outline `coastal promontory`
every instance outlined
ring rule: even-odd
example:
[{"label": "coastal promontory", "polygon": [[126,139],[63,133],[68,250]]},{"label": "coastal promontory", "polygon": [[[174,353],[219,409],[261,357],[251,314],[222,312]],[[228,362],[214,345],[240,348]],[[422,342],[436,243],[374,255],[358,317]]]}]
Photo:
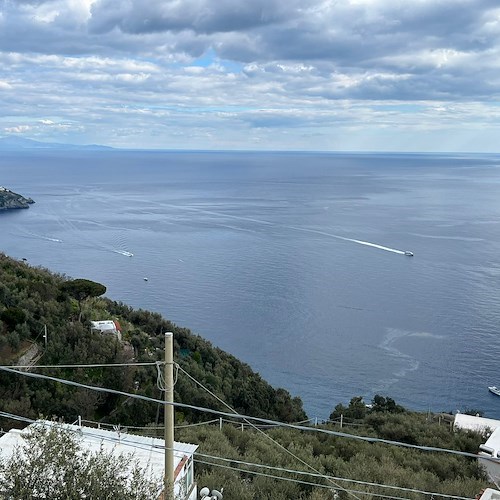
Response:
[{"label": "coastal promontory", "polygon": [[3,210],[29,208],[29,205],[35,202],[30,198],[26,198],[19,194],[15,193],[8,189],[4,187],[0,186],[0,211]]}]

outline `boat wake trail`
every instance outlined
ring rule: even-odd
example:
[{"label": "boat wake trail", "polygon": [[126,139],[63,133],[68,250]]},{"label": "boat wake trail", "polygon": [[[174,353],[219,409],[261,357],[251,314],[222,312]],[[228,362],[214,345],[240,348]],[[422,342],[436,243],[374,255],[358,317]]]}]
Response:
[{"label": "boat wake trail", "polygon": [[[126,249],[126,241],[123,235],[122,231],[127,229],[117,228],[118,234],[114,234],[108,229],[116,229],[112,226],[101,224],[95,221],[91,221],[84,219],[63,218],[59,217],[57,221],[60,226],[64,229],[66,233],[71,233],[73,234],[78,246],[82,247],[106,252],[110,252],[129,257],[135,256],[134,254]],[[88,224],[99,226],[108,230],[100,234],[113,237],[113,243],[111,244],[101,241],[99,237],[94,236],[90,236],[89,232],[87,228]]]},{"label": "boat wake trail", "polygon": [[402,339],[414,338],[425,339],[440,340],[446,337],[426,332],[415,332],[393,328],[387,328],[386,334],[378,347],[386,351],[390,357],[396,360],[397,364],[395,370],[392,374],[392,378],[380,380],[377,387],[372,389],[376,392],[382,390],[387,390],[393,384],[397,382],[411,372],[419,369],[420,361],[409,355],[401,351],[396,345]]},{"label": "boat wake trail", "polygon": [[401,255],[405,255],[405,251],[400,250],[388,247],[374,243],[355,239],[353,239],[337,236],[339,238],[359,244],[376,248],[386,251],[396,253]]},{"label": "boat wake trail", "polygon": [[390,252],[402,255],[405,255],[405,251],[381,245],[376,243],[355,239],[342,236],[318,230],[307,228],[303,228],[295,226],[287,226],[288,228],[293,229],[297,231],[309,232],[310,233],[318,234],[338,239],[355,243],[362,245],[371,247]]},{"label": "boat wake trail", "polygon": [[372,242],[351,238],[323,231],[305,227],[277,224],[270,221],[248,217],[244,217],[191,206],[181,206],[169,204],[163,205],[172,208],[214,216],[222,218],[236,220],[280,228],[284,228],[296,231],[311,233],[325,236],[366,246],[401,255],[414,255],[410,252],[389,247]]},{"label": "boat wake trail", "polygon": [[48,237],[42,236],[37,236],[40,238],[49,241],[60,243],[62,243],[62,240],[57,238]]},{"label": "boat wake trail", "polygon": [[379,347],[387,351],[390,355],[398,360],[403,362],[403,366],[393,374],[398,378],[404,377],[409,372],[417,370],[419,366],[419,361],[404,353],[398,349],[395,345],[400,339],[408,337],[430,336],[430,334],[424,334],[416,332],[411,332],[399,329],[389,328],[386,335],[380,344]]},{"label": "boat wake trail", "polygon": [[28,238],[39,239],[58,243],[62,243],[62,240],[57,238],[41,235],[30,231],[22,230],[20,232],[22,237]]},{"label": "boat wake trail", "polygon": [[123,250],[119,250],[113,249],[112,251],[119,254],[130,257],[132,257],[134,254],[130,252]]}]

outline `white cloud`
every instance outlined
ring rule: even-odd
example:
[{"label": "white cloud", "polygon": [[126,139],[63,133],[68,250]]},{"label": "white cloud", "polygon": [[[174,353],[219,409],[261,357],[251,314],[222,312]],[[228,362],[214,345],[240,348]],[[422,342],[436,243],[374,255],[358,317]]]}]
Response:
[{"label": "white cloud", "polygon": [[[384,138],[386,150],[397,146],[398,132],[461,129],[466,132],[485,124],[496,130],[499,120],[497,103],[500,99],[500,9],[493,0],[417,0],[403,3],[399,0],[253,0],[181,0],[5,0],[0,15],[0,126],[14,133],[53,134],[55,140],[61,139],[118,144],[127,136],[127,143],[175,146],[175,140],[191,147],[270,146],[289,139],[291,145],[306,144],[314,130],[313,148],[330,144],[328,137],[347,130],[361,137],[364,129],[374,137],[391,128],[395,133]],[[420,132],[431,148],[439,139]],[[262,135],[266,128],[274,131],[268,138]]]},{"label": "white cloud", "polygon": [[4,131],[8,133],[12,133],[21,134],[29,131],[33,128],[32,127],[27,125],[17,125],[19,126],[10,127],[6,127],[5,126]]}]

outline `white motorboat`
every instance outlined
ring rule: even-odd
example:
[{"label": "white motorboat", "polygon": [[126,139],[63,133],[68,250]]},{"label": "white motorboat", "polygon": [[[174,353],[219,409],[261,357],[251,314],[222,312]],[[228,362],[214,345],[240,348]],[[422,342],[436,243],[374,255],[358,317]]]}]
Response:
[{"label": "white motorboat", "polygon": [[495,386],[489,386],[488,388],[490,392],[491,392],[496,395],[500,396],[500,388],[498,388]]}]

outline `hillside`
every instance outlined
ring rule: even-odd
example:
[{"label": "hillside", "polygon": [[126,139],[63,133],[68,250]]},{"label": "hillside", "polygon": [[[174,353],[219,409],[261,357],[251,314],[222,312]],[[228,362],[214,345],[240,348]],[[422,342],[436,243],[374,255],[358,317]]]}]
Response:
[{"label": "hillside", "polygon": [[[484,487],[490,486],[474,458],[441,452],[431,452],[402,446],[427,446],[476,454],[483,437],[474,433],[455,432],[439,418],[407,411],[389,398],[375,396],[369,409],[360,397],[354,397],[348,406],[336,404],[329,421],[303,429],[280,427],[259,431],[240,421],[214,420],[214,415],[188,409],[176,409],[176,440],[197,443],[200,448],[196,463],[197,484],[224,489],[224,497],[266,500],[322,500],[360,498],[472,498]],[[57,365],[152,362],[163,358],[163,331],[174,332],[174,360],[179,366],[175,387],[175,401],[228,412],[226,408],[193,382],[186,374],[197,380],[240,413],[286,423],[306,420],[300,398],[292,398],[286,390],[273,388],[248,366],[187,329],[173,324],[156,313],[135,309],[101,296],[106,287],[86,280],[72,280],[0,254],[0,364],[14,364],[31,347],[41,356],[37,365]],[[0,370],[0,411],[21,417],[53,416],[73,423],[79,417],[106,425],[147,426],[134,432],[157,433],[155,428],[162,425],[161,405],[120,395],[99,393],[46,380],[32,379]],[[161,399],[155,366],[134,367],[124,366],[112,368],[30,368],[32,372]],[[113,335],[105,335],[91,330],[90,321],[113,320],[121,325],[122,343]],[[4,414],[0,419],[2,429],[26,425]],[[365,439],[398,441],[399,447]]]},{"label": "hillside", "polygon": [[[163,359],[163,331],[174,332],[174,359],[185,370],[234,408],[243,413],[286,421],[298,421],[306,418],[300,398],[292,399],[287,391],[273,388],[248,366],[190,331],[173,324],[156,313],[134,309],[103,297],[88,298],[79,302],[68,293],[63,284],[69,282],[67,278],[13,259],[0,253],[0,355],[4,356],[3,363],[11,362],[19,356],[28,341],[36,343],[43,354],[38,364],[74,364],[136,362],[152,362]],[[0,372],[0,409],[32,417],[42,415],[57,415],[73,422],[79,415],[85,418],[119,422],[126,425],[144,425],[157,420],[157,407],[153,404],[135,400],[124,404],[123,398],[67,387],[43,381],[31,381]],[[162,397],[156,385],[157,379],[156,366],[143,368],[125,368],[77,370],[67,369],[52,370],[47,374],[128,392],[138,392],[154,398]],[[215,407],[213,398],[186,377],[179,377],[175,389],[175,401],[203,407]],[[117,342],[115,336],[103,335],[90,329],[90,320],[117,320],[121,325],[123,342]],[[195,421],[204,417],[189,410],[177,413],[177,419]],[[45,326],[48,333],[45,347],[43,335]]]}]

